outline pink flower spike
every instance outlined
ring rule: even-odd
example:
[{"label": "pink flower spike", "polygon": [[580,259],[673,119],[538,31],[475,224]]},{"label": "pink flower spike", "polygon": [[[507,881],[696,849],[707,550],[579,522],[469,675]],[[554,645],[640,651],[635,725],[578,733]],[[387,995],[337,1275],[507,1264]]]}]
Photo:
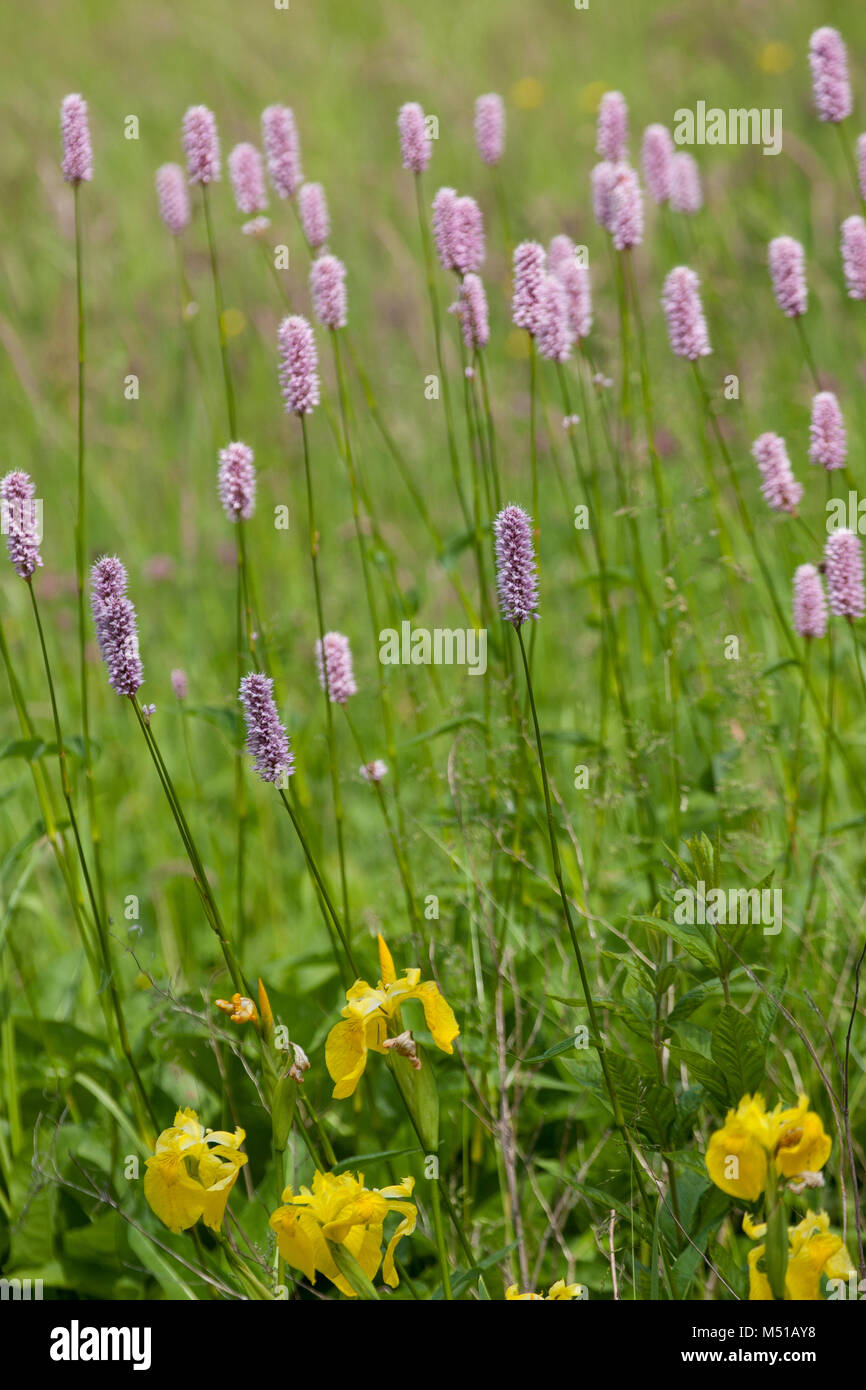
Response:
[{"label": "pink flower spike", "polygon": [[822,121],[838,123],[846,119],[852,112],[852,99],[848,71],[847,54],[844,42],[838,31],[830,27],[822,27],[815,31],[810,38],[809,59],[813,82],[813,94],[816,111]]},{"label": "pink flower spike", "polygon": [[485,239],[482,213],[475,199],[469,196],[462,196],[457,199],[452,211],[451,230],[451,247],[454,269],[461,275],[480,271],[485,257]]},{"label": "pink flower spike", "polygon": [[512,318],[515,325],[535,335],[538,330],[541,295],[545,273],[545,249],[535,241],[524,241],[516,247],[513,256]]},{"label": "pink flower spike", "polygon": [[403,168],[420,175],[427,167],[432,155],[432,142],[428,133],[423,109],[418,103],[408,102],[401,107],[398,116],[398,127],[400,138],[402,163]]},{"label": "pink flower spike", "polygon": [[463,279],[460,285],[459,301],[455,307],[460,317],[464,343],[470,351],[478,351],[489,342],[489,325],[487,301],[482,279],[476,274],[470,271]]},{"label": "pink flower spike", "polygon": [[591,173],[592,196],[594,216],[598,225],[610,231],[612,226],[612,194],[617,175],[618,166],[608,161],[602,161],[594,166]]},{"label": "pink flower spike", "polygon": [[755,441],[752,448],[752,453],[758,464],[762,477],[762,493],[769,507],[773,510],[795,515],[803,494],[803,488],[793,475],[784,440],[777,434],[766,432]]},{"label": "pink flower spike", "polygon": [[866,222],[862,216],[850,216],[843,222],[841,230],[841,245],[844,273],[849,297],[855,300],[866,300]]},{"label": "pink flower spike", "polygon": [[219,180],[221,175],[220,150],[215,117],[207,107],[201,105],[188,108],[183,119],[183,142],[187,160],[187,170],[190,183],[206,185]]},{"label": "pink flower spike", "polygon": [[861,618],[866,610],[866,597],[864,597],[862,552],[859,538],[847,528],[840,528],[829,536],[825,546],[824,561],[830,610],[834,615],[855,619]]},{"label": "pink flower spike", "polygon": [[568,236],[560,235],[553,238],[548,251],[548,262],[551,272],[562,284],[567,299],[569,327],[574,339],[581,340],[588,336],[592,326],[592,306],[591,285],[589,268],[578,261],[576,249]]},{"label": "pink flower spike", "polygon": [[144,681],[139,649],[136,614],[131,601],[126,597],[127,577],[125,568],[116,557],[104,556],[93,567],[91,573],[91,608],[94,620],[98,645],[107,670],[109,683],[119,696],[133,697]]},{"label": "pink flower spike", "polygon": [[239,697],[243,707],[247,730],[246,749],[255,761],[255,769],[263,781],[283,786],[288,777],[294,774],[294,758],[287,733],[280,720],[273,693],[273,680],[259,673],[251,673],[241,679]]},{"label": "pink flower spike", "polygon": [[808,301],[808,293],[805,272],[805,259],[802,244],[789,236],[782,236],[772,240],[769,245],[769,266],[776,300],[785,315],[792,318],[800,317],[806,313]]},{"label": "pink flower spike", "polygon": [[808,638],[821,638],[825,635],[827,626],[827,602],[820,574],[817,568],[810,564],[803,564],[797,568],[794,578],[793,613],[795,631],[801,636]]},{"label": "pink flower spike", "polygon": [[160,214],[166,228],[175,236],[180,236],[190,223],[190,204],[187,184],[181,165],[170,163],[161,166],[156,172],[156,185]]},{"label": "pink flower spike", "polygon": [[842,414],[837,397],[832,392],[824,391],[815,395],[812,404],[810,428],[810,447],[809,456],[812,463],[823,467],[828,471],[844,468],[847,454],[846,433]]},{"label": "pink flower spike", "polygon": [[251,518],[254,510],[256,486],[253,450],[241,442],[232,442],[219,453],[218,491],[227,518],[234,523]]},{"label": "pink flower spike", "polygon": [[601,158],[614,163],[625,160],[627,156],[628,124],[628,109],[623,95],[616,91],[609,91],[602,96],[598,112],[596,149]]},{"label": "pink flower spike", "polygon": [[668,201],[671,189],[671,166],[674,155],[674,146],[670,132],[663,124],[652,124],[646,128],[642,141],[641,154],[644,177],[649,194],[655,203],[661,205]]},{"label": "pink flower spike", "polygon": [[330,221],[327,201],[323,186],[319,183],[304,183],[298,193],[298,208],[304,235],[311,249],[318,250],[327,242],[330,231]]},{"label": "pink flower spike", "polygon": [[358,692],[354,677],[351,649],[349,640],[345,635],[335,632],[325,633],[324,639],[316,641],[315,652],[320,684],[332,703],[343,705]]},{"label": "pink flower spike", "polygon": [[857,157],[858,179],[861,198],[866,202],[866,133],[859,135],[857,142]]},{"label": "pink flower spike", "polygon": [[438,257],[443,269],[454,270],[453,237],[454,212],[458,199],[456,191],[450,187],[442,187],[437,191],[432,204],[432,227]]},{"label": "pink flower spike", "polygon": [[180,701],[186,700],[188,693],[188,680],[185,671],[181,668],[173,668],[170,674],[170,681],[173,692],[176,698]]},{"label": "pink flower spike", "polygon": [[270,105],[262,112],[262,135],[269,178],[276,193],[281,199],[292,199],[303,179],[299,139],[293,112],[288,106]]},{"label": "pink flower spike", "polygon": [[699,279],[696,273],[687,267],[674,268],[666,277],[662,298],[663,307],[666,315],[671,347],[676,355],[695,361],[700,357],[712,353],[699,292]]},{"label": "pink flower spike", "polygon": [[286,412],[299,415],[308,414],[319,404],[320,394],[317,351],[312,327],[303,316],[293,315],[282,319],[279,329],[280,373],[281,388]]},{"label": "pink flower spike", "polygon": [[619,251],[630,249],[642,243],[644,229],[642,195],[636,172],[627,165],[620,165],[613,183],[610,198],[610,229],[615,249]]},{"label": "pink flower spike", "polygon": [[229,172],[238,209],[243,214],[248,217],[262,212],[268,206],[262,157],[257,148],[249,143],[242,143],[235,146],[230,153],[228,161]]},{"label": "pink flower spike", "polygon": [[563,364],[571,354],[573,338],[570,328],[567,296],[561,281],[553,275],[545,275],[542,285],[539,307],[537,343],[540,354],[547,359]]},{"label": "pink flower spike", "polygon": [[5,475],[0,483],[0,517],[10,560],[15,571],[22,578],[29,581],[37,568],[43,565],[39,546],[41,538],[40,503],[35,498],[35,485],[27,473],[22,471],[11,471]]},{"label": "pink flower spike", "polygon": [[703,204],[703,197],[699,170],[696,160],[688,152],[679,152],[672,157],[670,173],[670,204],[672,211],[693,215],[700,211]]},{"label": "pink flower spike", "polygon": [[63,153],[61,169],[64,180],[76,184],[93,179],[92,149],[89,129],[87,101],[79,94],[69,94],[63,100],[61,107],[61,132]]},{"label": "pink flower spike", "polygon": [[311,293],[316,317],[322,325],[333,331],[345,327],[347,320],[346,270],[343,262],[333,255],[328,254],[319,257],[313,261],[310,274]]},{"label": "pink flower spike", "polygon": [[503,156],[505,140],[505,109],[502,97],[494,93],[490,93],[478,97],[475,104],[474,125],[476,144],[481,160],[491,166],[497,165]]},{"label": "pink flower spike", "polygon": [[517,628],[529,618],[538,618],[538,592],[536,566],[532,532],[532,520],[521,507],[511,504],[500,511],[494,521],[497,584],[502,616]]}]

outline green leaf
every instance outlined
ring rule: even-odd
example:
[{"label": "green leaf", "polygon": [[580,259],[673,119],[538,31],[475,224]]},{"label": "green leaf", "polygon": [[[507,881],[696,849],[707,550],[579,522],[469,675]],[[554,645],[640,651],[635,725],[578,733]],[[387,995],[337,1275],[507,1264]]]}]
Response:
[{"label": "green leaf", "polygon": [[713,1030],[711,1048],[713,1060],[724,1074],[727,1084],[729,1101],[734,1104],[745,1094],[754,1092],[760,1085],[764,1077],[766,1060],[765,1052],[752,1019],[731,1005],[724,1005]]},{"label": "green leaf", "polygon": [[337,1163],[330,1171],[336,1175],[351,1169],[358,1169],[365,1171],[368,1166],[377,1162],[406,1155],[424,1153],[416,1144],[415,1146],[399,1148],[353,1155]]}]

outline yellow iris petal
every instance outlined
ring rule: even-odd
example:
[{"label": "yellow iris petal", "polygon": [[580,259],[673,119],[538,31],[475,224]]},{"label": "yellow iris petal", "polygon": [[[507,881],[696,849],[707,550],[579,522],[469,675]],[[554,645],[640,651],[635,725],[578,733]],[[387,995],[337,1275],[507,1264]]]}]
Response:
[{"label": "yellow iris petal", "polygon": [[172,1232],[177,1233],[193,1226],[202,1214],[202,1202],[203,1190],[188,1174],[181,1154],[167,1151],[156,1154],[147,1160],[145,1165],[144,1192],[146,1200],[156,1215]]},{"label": "yellow iris petal", "polygon": [[345,1098],[353,1094],[366,1065],[367,1055],[366,1023],[363,1019],[355,1017],[337,1023],[329,1033],[326,1041],[325,1058],[327,1070],[335,1084],[332,1096],[337,1099]]},{"label": "yellow iris petal", "polygon": [[760,1142],[745,1128],[733,1111],[728,1113],[725,1125],[711,1136],[705,1156],[705,1162],[710,1177],[715,1184],[729,1195],[751,1201],[756,1200],[764,1190],[767,1167],[767,1152]]},{"label": "yellow iris petal", "polygon": [[785,1176],[793,1177],[801,1173],[820,1171],[828,1159],[832,1146],[832,1139],[825,1133],[820,1117],[809,1110],[799,1122],[786,1130],[780,1138],[776,1156],[776,1167]]},{"label": "yellow iris petal", "polygon": [[390,951],[381,934],[377,938],[378,951],[382,984],[387,985],[394,982],[397,978],[395,966]]}]

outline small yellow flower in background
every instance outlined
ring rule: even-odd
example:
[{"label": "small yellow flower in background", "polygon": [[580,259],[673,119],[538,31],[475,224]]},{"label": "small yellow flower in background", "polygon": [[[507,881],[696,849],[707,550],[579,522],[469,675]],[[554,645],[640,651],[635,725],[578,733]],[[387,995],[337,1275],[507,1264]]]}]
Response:
[{"label": "small yellow flower in background", "polygon": [[809,1109],[808,1097],[800,1095],[796,1106],[785,1108],[780,1104],[767,1113],[765,1099],[757,1094],[743,1096],[736,1110],[728,1111],[724,1126],[711,1136],[705,1156],[706,1167],[713,1182],[729,1195],[754,1202],[765,1189],[769,1161],[773,1159],[777,1173],[787,1177],[819,1171],[826,1162],[832,1148],[832,1140],[824,1131],[820,1117]]},{"label": "small yellow flower in background", "polygon": [[[787,1298],[800,1301],[815,1301],[821,1298],[820,1277],[847,1279],[854,1269],[846,1247],[841,1238],[829,1230],[829,1217],[826,1212],[814,1213],[810,1210],[802,1221],[788,1230],[789,1248],[785,1284]],[[750,1301],[771,1301],[773,1297],[768,1277],[759,1264],[766,1250],[763,1244],[749,1251]],[[753,1223],[747,1215],[743,1223],[744,1232],[752,1239],[760,1239],[766,1232],[766,1225]]]},{"label": "small yellow flower in background", "polygon": [[512,100],[517,109],[524,110],[530,110],[538,108],[543,102],[545,93],[543,85],[536,77],[525,77],[520,79],[513,85],[511,93]]},{"label": "small yellow flower in background", "polygon": [[217,1007],[230,1016],[232,1022],[236,1024],[243,1024],[249,1022],[257,1022],[258,1014],[254,1001],[247,997],[234,993],[230,1002],[219,998],[215,1002]]},{"label": "small yellow flower in background", "polygon": [[790,70],[795,56],[791,47],[784,42],[774,41],[763,46],[758,55],[758,66],[763,72],[773,75],[780,75]]},{"label": "small yellow flower in background", "polygon": [[162,1132],[156,1140],[154,1155],[145,1161],[144,1196],[157,1217],[174,1233],[191,1228],[201,1216],[208,1227],[216,1231],[222,1223],[228,1198],[240,1169],[248,1160],[247,1155],[238,1151],[245,1138],[245,1130],[238,1128],[233,1132],[204,1130],[194,1110],[184,1109],[177,1112],[172,1127]]},{"label": "small yellow flower in background", "polygon": [[227,340],[239,336],[246,328],[246,319],[242,311],[236,308],[226,308],[223,312],[220,320],[223,333]]},{"label": "small yellow flower in background", "polygon": [[339,1099],[352,1096],[366,1067],[368,1049],[384,1054],[388,1051],[389,1024],[393,1023],[398,1037],[403,1031],[399,1019],[400,1005],[411,999],[419,1000],[423,1008],[426,1022],[437,1048],[449,1054],[453,1052],[452,1042],[460,1033],[454,1013],[434,982],[421,982],[419,969],[409,969],[399,979],[388,947],[380,934],[378,941],[381,977],[375,990],[365,980],[358,980],[346,994],[347,1004],[342,1013],[342,1021],[331,1030],[327,1038],[325,1058],[328,1071],[335,1084],[332,1097]]},{"label": "small yellow flower in background", "polygon": [[597,112],[602,97],[609,88],[607,83],[600,81],[593,81],[585,86],[581,91],[579,99],[581,110],[589,114],[593,114]]},{"label": "small yellow flower in background", "polygon": [[518,1284],[507,1287],[505,1296],[506,1301],[569,1301],[582,1298],[583,1292],[583,1286],[576,1284],[566,1285],[562,1278],[551,1286],[547,1295],[533,1292],[522,1293],[518,1292]]},{"label": "small yellow flower in background", "polygon": [[[355,1297],[354,1290],[337,1268],[327,1242],[341,1244],[352,1255],[368,1278],[373,1279],[381,1264],[384,1282],[393,1289],[399,1282],[394,1263],[394,1252],[399,1241],[415,1229],[418,1209],[408,1199],[413,1193],[414,1179],[409,1176],[397,1185],[380,1190],[364,1188],[363,1174],[335,1174],[315,1172],[311,1189],[302,1186],[297,1196],[289,1186],[282,1194],[284,1204],[271,1215],[269,1223],[276,1234],[279,1251],[284,1260],[315,1284],[316,1273],[322,1273],[345,1295]],[[384,1222],[391,1212],[404,1216],[387,1244],[383,1261],[382,1247]]]}]

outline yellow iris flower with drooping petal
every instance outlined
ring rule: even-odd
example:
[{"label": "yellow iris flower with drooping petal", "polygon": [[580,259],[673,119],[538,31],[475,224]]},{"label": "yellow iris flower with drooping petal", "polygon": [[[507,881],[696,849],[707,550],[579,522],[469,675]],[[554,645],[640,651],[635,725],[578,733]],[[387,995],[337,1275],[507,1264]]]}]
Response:
[{"label": "yellow iris flower with drooping petal", "polygon": [[[815,1301],[820,1299],[820,1276],[847,1280],[854,1269],[846,1247],[841,1238],[829,1230],[829,1217],[826,1212],[816,1213],[809,1211],[802,1221],[788,1230],[789,1247],[785,1283],[787,1298],[800,1301]],[[750,1287],[749,1301],[771,1301],[773,1296],[768,1276],[759,1266],[766,1249],[763,1244],[752,1249],[748,1255]],[[766,1234],[766,1224],[756,1224],[746,1215],[743,1224],[744,1232],[752,1239],[759,1239]]]},{"label": "yellow iris flower with drooping petal", "polygon": [[821,1170],[830,1153],[833,1141],[824,1131],[820,1117],[809,1109],[808,1097],[800,1095],[796,1106],[786,1108],[780,1104],[768,1113],[763,1096],[744,1095],[736,1110],[728,1111],[724,1126],[711,1136],[705,1156],[706,1167],[713,1182],[729,1195],[754,1202],[765,1189],[769,1160],[774,1162],[776,1172],[787,1177]]},{"label": "yellow iris flower with drooping petal", "polygon": [[566,1285],[562,1278],[551,1286],[547,1295],[534,1292],[520,1293],[516,1284],[508,1287],[505,1295],[506,1301],[568,1301],[582,1298],[583,1288],[580,1284],[572,1284]]},{"label": "yellow iris flower with drooping petal", "polygon": [[247,1155],[238,1151],[245,1138],[245,1130],[238,1128],[233,1132],[204,1130],[194,1110],[186,1109],[177,1111],[173,1126],[163,1131],[156,1140],[154,1155],[145,1161],[144,1196],[157,1217],[174,1233],[191,1228],[201,1217],[209,1228],[217,1230],[222,1223],[228,1198],[240,1169],[248,1160]]},{"label": "yellow iris flower with drooping petal", "polygon": [[[363,1174],[354,1175],[315,1172],[311,1189],[303,1186],[297,1196],[289,1186],[282,1194],[284,1204],[271,1215],[269,1224],[276,1234],[279,1251],[285,1261],[315,1283],[316,1273],[322,1273],[344,1294],[354,1298],[355,1291],[338,1269],[328,1245],[329,1241],[344,1246],[371,1281],[381,1266],[384,1283],[395,1288],[399,1282],[394,1263],[394,1252],[399,1241],[415,1229],[418,1209],[408,1199],[413,1193],[414,1179],[409,1177],[396,1185],[379,1190],[364,1188]],[[391,1212],[404,1216],[387,1245],[383,1258],[382,1247],[384,1221]]]},{"label": "yellow iris flower with drooping petal", "polygon": [[454,1013],[434,981],[421,981],[419,969],[409,969],[398,979],[390,951],[380,934],[378,942],[381,977],[376,988],[359,979],[346,993],[347,1004],[342,1013],[342,1021],[331,1030],[326,1041],[325,1061],[334,1084],[333,1097],[339,1099],[352,1096],[365,1069],[369,1050],[385,1054],[390,1022],[396,1022],[395,1033],[400,1034],[399,1013],[402,1004],[411,999],[418,999],[423,1007],[426,1023],[437,1047],[450,1055],[453,1051],[452,1042],[460,1032]]}]

